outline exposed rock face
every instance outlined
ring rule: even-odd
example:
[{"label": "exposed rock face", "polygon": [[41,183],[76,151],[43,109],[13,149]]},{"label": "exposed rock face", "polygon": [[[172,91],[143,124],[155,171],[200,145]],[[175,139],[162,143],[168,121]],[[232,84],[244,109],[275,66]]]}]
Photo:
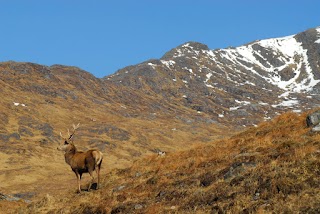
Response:
[{"label": "exposed rock face", "polygon": [[313,108],[320,105],[320,98],[319,94],[320,86],[320,28],[316,28],[294,35],[286,37],[256,41],[249,44],[234,48],[210,50],[206,45],[194,42],[188,42],[169,51],[159,60],[151,60],[134,66],[130,66],[120,70],[115,74],[105,78],[106,82],[111,82],[115,84],[129,87],[135,90],[140,90],[149,95],[157,96],[161,99],[190,108],[196,111],[208,114],[214,119],[222,123],[228,123],[238,126],[255,124],[278,114],[285,110],[299,111]]}]

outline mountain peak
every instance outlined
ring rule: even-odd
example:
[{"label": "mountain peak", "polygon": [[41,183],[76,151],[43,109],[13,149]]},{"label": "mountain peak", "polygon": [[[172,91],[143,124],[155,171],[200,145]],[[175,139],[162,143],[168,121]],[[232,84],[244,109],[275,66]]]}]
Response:
[{"label": "mountain peak", "polygon": [[165,54],[161,59],[165,60],[169,58],[174,58],[184,56],[189,54],[198,53],[201,51],[208,51],[210,50],[207,45],[197,42],[190,41],[178,46],[175,48],[166,53]]},{"label": "mountain peak", "polygon": [[205,50],[209,50],[208,46],[202,43],[192,41],[188,41],[190,42],[187,42],[177,47],[180,48],[191,48],[197,51]]}]

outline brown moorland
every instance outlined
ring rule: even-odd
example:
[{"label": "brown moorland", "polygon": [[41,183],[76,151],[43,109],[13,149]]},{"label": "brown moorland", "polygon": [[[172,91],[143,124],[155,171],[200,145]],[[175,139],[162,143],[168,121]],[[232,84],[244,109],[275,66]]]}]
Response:
[{"label": "brown moorland", "polygon": [[72,124],[81,123],[74,140],[78,150],[84,150],[96,148],[104,152],[104,161],[102,167],[102,175],[116,168],[124,168],[130,166],[133,160],[137,160],[143,156],[154,154],[160,151],[173,152],[200,142],[210,142],[222,135],[225,126],[206,122],[211,117],[173,102],[169,103],[155,94],[148,96],[139,91],[105,82],[78,68],[57,65],[49,67],[32,63],[2,62],[0,66],[0,156],[0,208],[1,212],[15,205],[20,206],[23,200],[10,203],[2,198],[10,196],[12,200],[23,199],[28,201],[43,197],[48,193],[53,194],[68,191],[74,182],[74,174],[64,160],[63,153],[57,150],[58,144],[63,142],[58,132],[66,133],[68,128],[72,128]]},{"label": "brown moorland", "polygon": [[67,189],[61,192],[55,191],[53,195],[49,190],[45,197],[35,202],[22,206],[14,212],[19,213],[294,213],[320,213],[320,192],[319,188],[320,164],[320,135],[311,133],[305,122],[307,112],[300,115],[289,112],[277,117],[271,121],[264,122],[257,126],[246,130],[227,139],[219,140],[184,151],[169,153],[164,156],[154,155],[135,161],[131,167],[109,171],[105,176],[101,189],[76,194],[72,181]]}]

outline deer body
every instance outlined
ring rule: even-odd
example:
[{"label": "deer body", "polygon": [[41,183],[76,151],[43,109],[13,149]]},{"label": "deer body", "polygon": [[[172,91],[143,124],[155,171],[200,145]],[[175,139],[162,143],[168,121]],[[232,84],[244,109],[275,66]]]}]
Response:
[{"label": "deer body", "polygon": [[[74,133],[72,134],[71,134],[69,138],[65,140],[64,144],[57,149],[65,152],[65,160],[67,164],[69,164],[73,172],[76,174],[78,183],[78,191],[81,192],[81,178],[83,173],[89,173],[91,177],[91,180],[89,185],[88,190],[89,191],[94,180],[94,171],[95,171],[98,177],[97,185],[97,189],[99,187],[100,179],[100,170],[103,158],[103,153],[98,150],[89,150],[85,152],[79,151],[77,151],[77,149],[73,143],[69,141],[72,137]],[[76,129],[74,126],[74,130]]]}]

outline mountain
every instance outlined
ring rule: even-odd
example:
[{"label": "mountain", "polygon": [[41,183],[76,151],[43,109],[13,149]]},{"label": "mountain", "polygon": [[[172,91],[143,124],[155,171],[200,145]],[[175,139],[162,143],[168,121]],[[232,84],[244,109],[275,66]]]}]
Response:
[{"label": "mountain", "polygon": [[113,75],[104,79],[119,85],[124,85],[137,90],[144,90],[148,93],[161,94],[164,100],[181,104],[196,111],[208,114],[216,121],[235,126],[246,126],[256,124],[260,121],[271,118],[287,109],[291,109],[297,112],[319,106],[320,68],[320,28],[315,28],[295,35],[279,38],[256,41],[239,47],[233,48],[210,50],[206,45],[194,42],[189,42],[179,46],[166,53],[161,59],[147,61],[135,66],[130,66],[120,70]]},{"label": "mountain", "polygon": [[170,153],[188,149],[195,145],[208,144],[232,135],[249,127],[255,126],[284,112],[289,111],[299,112],[318,107],[320,103],[319,91],[320,71],[320,28],[316,28],[288,37],[257,41],[235,48],[210,50],[206,45],[194,42],[188,42],[169,51],[160,59],[154,59],[121,69],[114,74],[100,79],[79,68],[61,65],[45,66],[36,64],[9,61],[0,63],[0,161],[2,168],[0,174],[1,194],[30,200],[49,193],[54,194],[69,191],[75,178],[72,172],[64,161],[63,154],[56,150],[57,145],[62,142],[59,132],[66,134],[73,124],[81,123],[75,135],[75,143],[80,150],[98,148],[106,155],[102,169],[103,175],[115,168],[124,168],[143,157],[164,151]]}]

